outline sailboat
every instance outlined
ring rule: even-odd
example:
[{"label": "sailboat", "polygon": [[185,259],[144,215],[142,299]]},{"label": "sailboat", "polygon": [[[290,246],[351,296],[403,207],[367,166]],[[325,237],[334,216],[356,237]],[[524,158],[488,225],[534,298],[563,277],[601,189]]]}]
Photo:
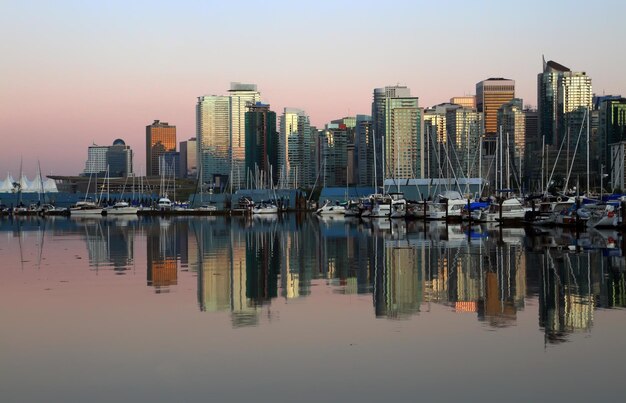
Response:
[{"label": "sailboat", "polygon": [[[104,209],[96,204],[93,200],[89,200],[87,195],[91,182],[91,177],[92,173],[90,173],[89,180],[87,187],[87,190],[85,194],[85,198],[83,201],[79,201],[75,204],[69,208],[70,216],[79,217],[94,217],[103,215]],[[95,179],[94,190],[95,188],[97,192],[97,173]]]},{"label": "sailboat", "polygon": [[[122,191],[121,200],[117,202],[112,206],[106,207],[106,214],[115,216],[120,215],[136,215],[138,211],[137,207],[129,205],[129,203],[123,200],[123,195],[128,177],[127,176]],[[108,189],[110,179],[107,174],[107,187]]]},{"label": "sailboat", "polygon": [[316,210],[316,214],[321,215],[345,215],[346,209],[345,207],[341,205],[337,202],[333,204],[330,200],[326,200],[323,206]]},{"label": "sailboat", "polygon": [[69,209],[70,215],[80,217],[91,217],[102,216],[105,210],[94,202],[90,200],[85,199],[84,201],[79,201]]},{"label": "sailboat", "polygon": [[263,214],[277,214],[279,211],[279,209],[275,202],[276,198],[276,193],[274,189],[273,183],[271,179],[272,178],[271,171],[271,165],[270,170],[269,179],[271,183],[271,187],[274,192],[274,199],[269,201],[258,204],[254,204],[252,208],[252,215]]},{"label": "sailboat", "polygon": [[162,212],[166,211],[170,211],[175,207],[171,201],[168,197],[167,192],[163,189],[165,189],[165,160],[162,155],[160,159],[161,167],[161,183],[160,188],[162,195],[158,200],[156,208],[157,210]]}]

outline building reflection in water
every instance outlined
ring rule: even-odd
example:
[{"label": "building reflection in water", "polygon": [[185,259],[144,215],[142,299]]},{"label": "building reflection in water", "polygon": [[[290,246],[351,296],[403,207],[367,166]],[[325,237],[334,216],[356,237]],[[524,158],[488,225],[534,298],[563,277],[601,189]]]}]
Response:
[{"label": "building reflection in water", "polygon": [[325,283],[339,294],[371,294],[375,317],[392,319],[405,319],[429,310],[434,303],[460,314],[472,314],[487,326],[498,327],[514,325],[528,298],[538,301],[538,323],[547,343],[561,343],[572,333],[592,330],[596,308],[626,307],[626,263],[622,254],[624,237],[614,231],[588,231],[574,235],[558,228],[528,235],[521,229],[449,226],[439,223],[421,223],[339,219],[322,219],[312,216],[286,215],[280,218],[246,219],[226,218],[217,220],[148,218],[123,220],[115,219],[3,220],[0,229],[18,237],[21,265],[26,261],[22,249],[30,249],[28,234],[35,231],[38,250],[35,267],[40,267],[45,230],[53,231],[54,237],[84,235],[90,268],[95,271],[107,268],[123,274],[134,267],[134,242],[145,236],[147,256],[147,284],[159,293],[170,291],[179,281],[178,269],[197,277],[198,303],[202,311],[229,312],[233,326],[257,325],[262,312],[269,313],[273,298],[307,298],[314,284]]},{"label": "building reflection in water", "polygon": [[174,222],[167,220],[160,220],[157,225],[151,225],[147,227],[146,232],[147,268],[147,285],[153,287],[156,293],[166,293],[170,291],[170,287],[177,284],[178,277],[178,255],[177,232],[181,227],[181,222]]},{"label": "building reflection in water", "polygon": [[111,268],[119,274],[123,274],[133,266],[134,260],[134,251],[135,229],[134,223],[127,220],[108,220],[97,219],[89,220],[77,221],[77,225],[84,227],[85,238],[88,252],[89,265],[95,270],[100,270],[106,268]]},{"label": "building reflection in water", "polygon": [[[209,312],[228,312],[235,327],[257,325],[262,312],[269,314],[272,300],[279,297],[286,299],[307,298],[315,281],[323,281],[339,294],[371,294],[376,318],[405,319],[430,310],[431,304],[440,304],[459,314],[472,314],[487,326],[499,328],[514,325],[519,311],[525,309],[525,298],[536,296],[539,303],[539,324],[549,342],[563,341],[568,333],[589,330],[593,323],[593,310],[597,307],[625,306],[626,300],[623,257],[606,256],[599,252],[575,253],[528,245],[533,242],[521,229],[467,228],[436,223],[399,223],[309,218],[288,215],[283,218],[163,221],[145,226],[148,260],[148,284],[160,292],[166,292],[178,282],[178,265],[197,273],[198,303],[201,310]],[[123,235],[98,247],[95,235],[88,237],[91,260],[132,261],[132,244],[123,246]],[[101,234],[99,239],[110,239],[105,234],[114,228],[92,228]],[[112,248],[117,251],[113,259]]]},{"label": "building reflection in water", "polygon": [[573,254],[567,252],[546,250],[542,258],[541,283],[541,291],[539,295],[540,310],[539,315],[539,324],[545,330],[546,341],[553,343],[564,341],[566,334],[574,332],[587,331],[592,327],[595,299],[594,295],[599,294],[601,277],[600,272],[592,269],[592,264],[599,264],[598,259],[602,255],[589,253]]},{"label": "building reflection in water", "polygon": [[[234,326],[254,325],[258,322],[257,313],[257,306],[252,299],[246,295],[246,290],[253,286],[248,284],[247,253],[246,241],[247,237],[246,232],[237,228],[237,223],[233,221],[232,225],[210,225],[206,222],[202,221],[193,224],[198,244],[198,297],[200,309],[207,312],[230,311]],[[256,264],[252,270],[256,270]]]}]

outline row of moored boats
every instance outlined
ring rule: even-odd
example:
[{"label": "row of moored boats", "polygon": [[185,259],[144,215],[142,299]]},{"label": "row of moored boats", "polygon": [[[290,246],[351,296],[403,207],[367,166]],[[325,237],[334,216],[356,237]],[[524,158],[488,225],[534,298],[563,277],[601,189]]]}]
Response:
[{"label": "row of moored boats", "polygon": [[460,221],[516,223],[544,226],[576,226],[599,227],[616,227],[621,225],[620,203],[624,200],[616,199],[603,202],[589,198],[569,196],[556,196],[525,200],[518,197],[499,198],[493,197],[487,200],[467,200],[459,192],[447,191],[432,200],[415,202],[405,199],[402,193],[376,194],[345,203],[327,201],[315,212],[322,216],[347,216],[369,218],[414,219]]},{"label": "row of moored boats", "polygon": [[[132,205],[125,201],[119,201],[111,205],[102,206],[93,201],[89,200],[79,201],[68,208],[58,208],[51,204],[46,203],[42,204],[38,203],[27,206],[8,207],[4,206],[0,211],[3,215],[67,215],[79,217],[94,217],[106,215],[136,215],[143,211],[156,211],[163,212],[170,211],[189,210],[188,207],[176,204],[166,197],[162,197],[153,205],[146,207],[139,205]],[[216,207],[211,204],[205,204],[193,210],[202,211],[217,211]]]}]

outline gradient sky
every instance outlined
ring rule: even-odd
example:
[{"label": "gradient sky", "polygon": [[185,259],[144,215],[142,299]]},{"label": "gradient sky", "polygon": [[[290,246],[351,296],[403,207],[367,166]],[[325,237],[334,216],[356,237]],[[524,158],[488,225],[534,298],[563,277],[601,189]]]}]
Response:
[{"label": "gradient sky", "polygon": [[145,171],[145,127],[156,118],[177,126],[179,141],[195,136],[195,102],[201,94],[225,94],[231,81],[256,83],[264,101],[279,113],[285,106],[305,108],[316,126],[346,115],[370,114],[373,88],[400,83],[409,86],[424,108],[460,95],[475,94],[475,83],[489,77],[504,77],[516,80],[516,94],[527,104],[536,105],[536,76],[540,71],[542,54],[577,71],[585,71],[592,77],[595,94],[626,94],[626,57],[621,44],[626,35],[626,1],[522,1],[510,2],[482,1],[261,1],[118,1],[96,2],[68,1],[0,1],[0,53],[0,179],[9,171],[18,176],[21,157],[26,175],[35,176],[39,159],[44,174],[77,174],[83,170],[89,144],[108,145],[120,137],[135,150],[135,172]]}]

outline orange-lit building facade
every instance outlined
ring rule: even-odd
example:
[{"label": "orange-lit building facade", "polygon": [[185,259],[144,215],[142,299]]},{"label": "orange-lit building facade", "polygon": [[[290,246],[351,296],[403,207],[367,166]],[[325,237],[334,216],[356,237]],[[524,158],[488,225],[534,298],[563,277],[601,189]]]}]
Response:
[{"label": "orange-lit building facade", "polygon": [[146,126],[146,176],[156,176],[160,175],[159,164],[159,160],[162,155],[167,152],[172,152],[176,151],[176,126],[172,126],[165,122],[156,120],[150,125]]},{"label": "orange-lit building facade", "polygon": [[496,135],[498,132],[497,121],[498,109],[504,104],[512,100],[515,96],[515,81],[503,78],[490,78],[476,84],[476,105],[478,112],[483,112],[484,118],[484,133],[487,135]]},{"label": "orange-lit building facade", "polygon": [[460,105],[463,107],[471,109],[476,109],[476,97],[472,95],[473,96],[462,96],[454,97],[450,99],[450,103]]}]

